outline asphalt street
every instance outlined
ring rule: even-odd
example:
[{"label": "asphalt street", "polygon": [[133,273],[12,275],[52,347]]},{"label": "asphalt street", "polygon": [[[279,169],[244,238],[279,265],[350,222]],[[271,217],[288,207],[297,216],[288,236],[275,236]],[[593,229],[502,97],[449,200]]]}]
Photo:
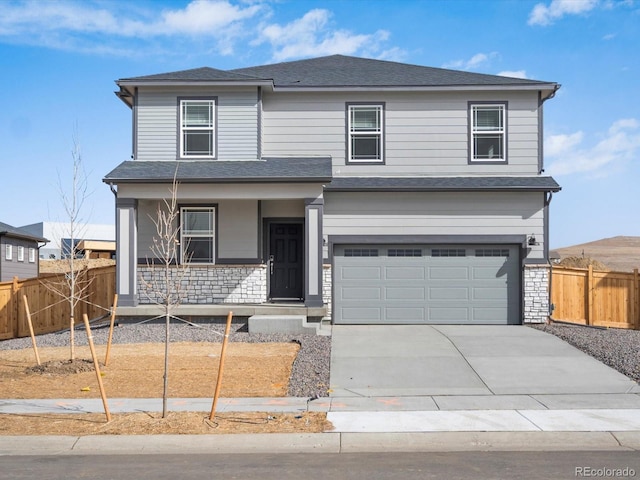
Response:
[{"label": "asphalt street", "polygon": [[460,479],[526,479],[631,478],[640,477],[640,455],[634,451],[624,452],[588,451],[584,452],[472,452],[361,454],[306,454],[194,455],[190,454],[170,455],[31,456],[27,457],[19,456],[3,457],[0,477],[5,480],[50,479],[78,480],[83,479],[101,480],[134,478],[138,480],[244,479],[277,480],[326,480],[332,478],[344,480],[441,479],[455,480]]}]

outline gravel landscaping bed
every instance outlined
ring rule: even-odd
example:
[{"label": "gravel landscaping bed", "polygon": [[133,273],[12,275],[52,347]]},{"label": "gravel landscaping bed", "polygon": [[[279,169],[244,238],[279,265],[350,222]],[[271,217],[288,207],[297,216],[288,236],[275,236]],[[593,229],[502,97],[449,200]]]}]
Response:
[{"label": "gravel landscaping bed", "polygon": [[608,329],[557,323],[550,324],[532,325],[532,327],[552,334],[558,337],[630,378],[640,383],[640,331],[621,329]]},{"label": "gravel landscaping bed", "polygon": [[[298,335],[276,334],[251,334],[246,331],[246,323],[232,323],[230,342],[258,343],[271,342],[298,342],[301,348],[293,365],[289,386],[288,396],[296,397],[328,397],[331,337],[302,334]],[[165,324],[151,323],[143,324],[121,323],[114,331],[113,344],[140,343],[163,343],[165,336]],[[204,323],[193,326],[178,322],[171,324],[170,334],[171,342],[222,342],[226,325],[218,323]],[[36,336],[38,347],[61,347],[69,345],[69,332],[62,332]],[[0,350],[32,348],[30,337],[0,341]],[[107,344],[108,328],[92,327],[93,341],[96,345]],[[86,336],[83,328],[76,333],[76,345],[86,345]]]}]

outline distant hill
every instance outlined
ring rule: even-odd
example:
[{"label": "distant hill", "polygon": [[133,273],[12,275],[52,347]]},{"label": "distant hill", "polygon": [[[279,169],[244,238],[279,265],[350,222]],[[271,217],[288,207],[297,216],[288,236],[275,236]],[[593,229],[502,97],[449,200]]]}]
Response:
[{"label": "distant hill", "polygon": [[610,270],[619,271],[633,271],[634,268],[640,268],[640,237],[624,236],[617,236],[577,245],[553,249],[553,251],[558,253],[561,259],[569,257],[582,257],[594,259],[606,265]]}]

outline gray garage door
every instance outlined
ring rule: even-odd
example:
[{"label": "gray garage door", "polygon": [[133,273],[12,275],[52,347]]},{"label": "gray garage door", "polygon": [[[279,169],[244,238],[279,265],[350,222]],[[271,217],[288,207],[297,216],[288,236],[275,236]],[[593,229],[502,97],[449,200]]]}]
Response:
[{"label": "gray garage door", "polygon": [[333,319],[336,324],[499,324],[520,323],[519,308],[519,247],[507,245],[368,245],[338,245],[334,247]]}]

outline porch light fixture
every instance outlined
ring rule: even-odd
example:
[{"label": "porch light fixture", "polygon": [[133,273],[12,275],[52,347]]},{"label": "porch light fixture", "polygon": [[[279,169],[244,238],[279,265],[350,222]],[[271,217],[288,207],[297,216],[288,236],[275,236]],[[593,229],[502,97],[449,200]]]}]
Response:
[{"label": "porch light fixture", "polygon": [[539,244],[536,239],[535,234],[531,234],[528,238],[528,245],[530,246],[534,246],[539,245]]}]

